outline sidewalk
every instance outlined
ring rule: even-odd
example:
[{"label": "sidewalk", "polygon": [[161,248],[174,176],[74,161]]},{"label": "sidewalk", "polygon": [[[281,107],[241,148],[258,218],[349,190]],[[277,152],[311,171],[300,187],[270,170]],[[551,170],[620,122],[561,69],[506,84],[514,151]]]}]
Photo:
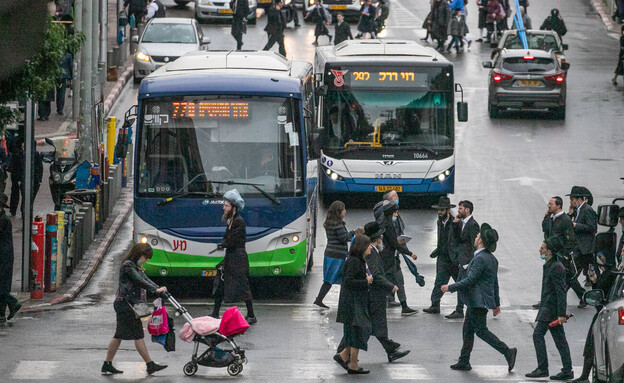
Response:
[{"label": "sidewalk", "polygon": [[591,4],[600,16],[606,28],[610,32],[615,33],[619,35],[621,32],[621,28],[622,24],[617,24],[619,23],[613,21],[611,17],[612,15],[612,11],[606,3],[602,0],[591,0]]},{"label": "sidewalk", "polygon": [[[36,305],[40,306],[54,304],[73,299],[89,280],[112,241],[117,231],[131,210],[132,202],[132,187],[129,183],[114,207],[114,211],[85,254],[81,262],[74,273],[56,293],[45,293],[43,300],[29,301],[29,292],[21,292],[22,276],[22,241],[23,223],[19,208],[16,216],[9,216],[13,226],[14,260],[12,291],[21,301],[25,302],[24,307]],[[68,88],[66,95],[64,115],[57,115],[55,102],[51,107],[52,111],[48,121],[34,121],[34,134],[38,145],[45,145],[43,138],[48,137],[76,137],[76,124],[71,120],[72,99]],[[115,82],[106,82],[103,86],[105,116],[109,112],[127,81],[132,77],[132,58],[129,54],[123,68],[119,68],[119,79]],[[45,222],[45,214],[54,212],[54,208],[49,185],[49,167],[44,163],[44,172],[40,188],[35,198],[33,206],[33,217],[41,216]],[[108,0],[108,48],[116,47],[117,4],[116,0]],[[10,194],[11,187],[9,178],[7,182],[6,195]],[[72,96],[79,97],[78,91]]]}]

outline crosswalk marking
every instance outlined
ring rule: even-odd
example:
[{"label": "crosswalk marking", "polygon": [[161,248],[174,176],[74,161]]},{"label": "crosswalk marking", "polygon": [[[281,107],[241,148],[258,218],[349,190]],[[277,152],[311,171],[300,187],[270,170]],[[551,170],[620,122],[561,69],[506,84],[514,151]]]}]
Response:
[{"label": "crosswalk marking", "polygon": [[431,380],[432,378],[429,374],[427,370],[424,366],[415,364],[400,364],[396,363],[394,364],[387,364],[383,365],[384,370],[387,372],[391,380]]},{"label": "crosswalk marking", "polygon": [[20,361],[18,365],[11,376],[12,379],[20,380],[24,379],[35,380],[44,380],[52,378],[56,371],[61,365],[61,361]]}]

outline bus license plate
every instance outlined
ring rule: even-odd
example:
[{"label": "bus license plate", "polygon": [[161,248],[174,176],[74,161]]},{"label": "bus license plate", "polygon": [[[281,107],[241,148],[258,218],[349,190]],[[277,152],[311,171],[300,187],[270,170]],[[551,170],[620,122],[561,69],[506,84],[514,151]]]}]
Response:
[{"label": "bus license plate", "polygon": [[273,1],[271,0],[260,0],[257,2],[262,3],[270,3]]},{"label": "bus license plate", "polygon": [[233,12],[233,10],[231,9],[220,9],[219,12],[221,14],[232,14]]},{"label": "bus license plate", "polygon": [[384,192],[384,193],[390,190],[393,190],[397,192],[402,192],[402,186],[376,186],[376,191],[379,192]]},{"label": "bus license plate", "polygon": [[345,5],[330,5],[330,10],[346,10],[347,8],[347,6]]},{"label": "bus license plate", "polygon": [[541,86],[541,82],[536,80],[518,80],[519,86],[534,87],[539,87]]},{"label": "bus license plate", "polygon": [[217,270],[215,269],[211,270],[202,270],[202,276],[207,277],[212,277],[216,276]]}]

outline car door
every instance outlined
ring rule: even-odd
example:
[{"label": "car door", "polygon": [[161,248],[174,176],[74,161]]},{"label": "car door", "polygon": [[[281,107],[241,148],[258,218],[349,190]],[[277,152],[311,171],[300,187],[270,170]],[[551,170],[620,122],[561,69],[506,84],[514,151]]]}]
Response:
[{"label": "car door", "polygon": [[609,372],[615,366],[620,366],[622,362],[617,359],[621,353],[618,343],[619,321],[618,310],[622,303],[624,284],[624,278],[619,275],[607,299],[607,303],[603,308],[599,314],[594,327],[596,366],[599,376],[606,381]]}]

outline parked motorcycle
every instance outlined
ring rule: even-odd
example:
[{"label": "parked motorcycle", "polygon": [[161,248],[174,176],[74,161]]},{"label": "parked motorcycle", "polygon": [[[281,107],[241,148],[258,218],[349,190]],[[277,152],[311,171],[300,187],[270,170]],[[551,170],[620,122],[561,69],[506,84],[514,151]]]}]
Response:
[{"label": "parked motorcycle", "polygon": [[75,189],[76,174],[78,166],[78,162],[76,157],[75,148],[77,139],[59,139],[53,140],[49,138],[45,138],[45,142],[55,149],[44,156],[43,161],[50,164],[50,172],[49,181],[52,198],[55,206],[55,210],[60,210],[61,206],[61,201],[64,199],[67,192]]}]

